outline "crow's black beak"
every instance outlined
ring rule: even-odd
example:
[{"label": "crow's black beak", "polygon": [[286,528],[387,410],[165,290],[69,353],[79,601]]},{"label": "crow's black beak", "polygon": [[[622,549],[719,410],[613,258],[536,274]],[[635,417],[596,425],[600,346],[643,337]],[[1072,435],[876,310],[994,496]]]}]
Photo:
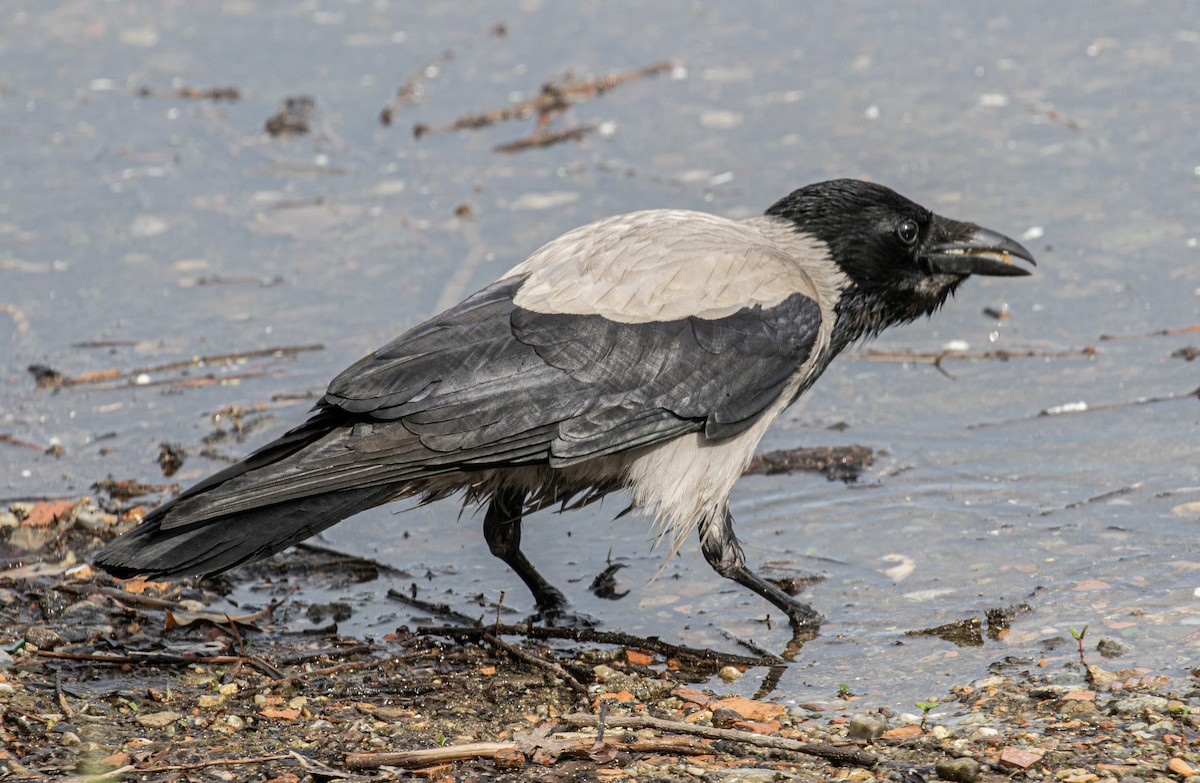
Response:
[{"label": "crow's black beak", "polygon": [[984,228],[974,227],[972,233],[964,239],[934,243],[923,255],[933,272],[962,275],[1019,276],[1031,274],[1029,270],[1014,263],[1014,259],[1019,259],[1035,266],[1035,261],[1030,251],[1014,240],[1002,234]]}]

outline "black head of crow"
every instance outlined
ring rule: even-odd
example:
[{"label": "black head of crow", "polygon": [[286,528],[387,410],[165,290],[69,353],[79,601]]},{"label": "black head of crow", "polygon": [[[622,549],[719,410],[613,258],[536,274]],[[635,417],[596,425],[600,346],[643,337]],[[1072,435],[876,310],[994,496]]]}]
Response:
[{"label": "black head of crow", "polygon": [[565,596],[542,578],[520,549],[522,515],[545,507],[574,508],[621,489],[657,520],[674,553],[694,529],[709,564],[786,612],[798,639],[815,634],[819,615],[746,567],[728,508],[728,496],[767,427],[814,382],[835,355],[852,341],[936,310],[968,275],[1027,275],[1013,260],[1034,262],[1027,249],[998,233],[941,217],[881,186],[840,179],[800,188],[760,216],[742,222],[685,210],[653,210],[618,216],[575,229],[546,244],[491,285],[407,332],[336,376],[308,421],[149,513],[139,526],[102,548],[95,562],[117,576],[212,574],[280,551],[359,511],[405,496],[428,502],[460,493],[468,504],[486,504],[483,531],[489,547],[530,587],[540,613],[550,616],[565,608]]}]

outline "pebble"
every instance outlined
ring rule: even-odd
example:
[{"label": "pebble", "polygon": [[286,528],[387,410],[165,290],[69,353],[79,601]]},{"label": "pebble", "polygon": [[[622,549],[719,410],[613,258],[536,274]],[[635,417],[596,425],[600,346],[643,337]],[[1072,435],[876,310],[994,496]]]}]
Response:
[{"label": "pebble", "polygon": [[52,650],[62,644],[62,639],[60,635],[51,629],[40,626],[32,626],[26,630],[24,638],[27,643],[35,646],[40,649]]},{"label": "pebble", "polygon": [[960,783],[974,783],[980,779],[981,767],[973,758],[963,758],[951,759],[938,762],[935,767],[936,773],[941,780],[956,781]]},{"label": "pebble", "polygon": [[1185,778],[1193,776],[1197,774],[1196,770],[1193,766],[1183,759],[1178,757],[1172,757],[1168,763],[1168,769],[1175,774]]},{"label": "pebble", "polygon": [[1109,705],[1109,712],[1117,714],[1140,714],[1146,712],[1165,712],[1168,708],[1168,698],[1147,694],[1141,694],[1118,700]]},{"label": "pebble", "polygon": [[7,511],[0,512],[0,528],[5,527],[9,527],[14,528],[19,526],[19,520],[16,515]]},{"label": "pebble", "polygon": [[12,667],[15,661],[11,654],[4,650],[0,650],[0,671],[6,670]]},{"label": "pebble", "polygon": [[780,771],[768,769],[744,768],[735,768],[723,770],[710,770],[704,774],[703,779],[715,783],[774,783],[778,781],[795,780],[796,776]]},{"label": "pebble", "polygon": [[866,715],[856,715],[850,719],[848,726],[848,736],[857,739],[874,739],[879,737],[888,729],[885,721]]},{"label": "pebble", "polygon": [[119,521],[117,515],[105,513],[93,508],[84,508],[77,511],[74,516],[76,527],[93,532],[99,532],[111,529]]},{"label": "pebble", "polygon": [[717,674],[724,682],[734,682],[741,679],[745,674],[737,667],[730,665],[722,667]]},{"label": "pebble", "polygon": [[1101,656],[1105,658],[1116,658],[1129,652],[1131,648],[1124,643],[1114,638],[1108,637],[1103,637],[1097,643],[1096,647]]},{"label": "pebble", "polygon": [[163,711],[161,712],[149,713],[137,716],[136,721],[141,725],[150,728],[164,728],[177,721],[181,720],[184,716],[178,712],[170,711]]}]

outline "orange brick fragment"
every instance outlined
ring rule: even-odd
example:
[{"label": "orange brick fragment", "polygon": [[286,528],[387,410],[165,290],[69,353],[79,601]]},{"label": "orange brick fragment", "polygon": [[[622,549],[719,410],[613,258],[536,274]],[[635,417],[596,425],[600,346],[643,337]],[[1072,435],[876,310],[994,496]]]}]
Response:
[{"label": "orange brick fragment", "polygon": [[1096,692],[1089,690],[1085,690],[1081,691],[1069,691],[1061,696],[1061,701],[1091,701],[1095,700]]},{"label": "orange brick fragment", "polygon": [[720,709],[726,709],[734,711],[746,719],[752,721],[770,720],[786,712],[786,708],[781,705],[758,701],[738,696],[733,696],[714,702],[709,705],[713,710]]},{"label": "orange brick fragment", "polygon": [[1007,745],[1001,752],[999,758],[1000,765],[1009,769],[1026,769],[1041,760],[1042,754],[1025,750]]},{"label": "orange brick fragment", "polygon": [[681,686],[671,691],[672,695],[684,701],[703,707],[707,707],[712,701],[712,697],[705,693],[697,689]]},{"label": "orange brick fragment", "polygon": [[630,649],[625,649],[625,655],[627,662],[633,665],[644,666],[650,666],[653,662],[653,655],[638,650]]},{"label": "orange brick fragment", "polygon": [[51,526],[68,513],[75,506],[74,501],[66,500],[48,501],[39,503],[30,510],[28,515],[22,523],[24,526],[41,528]]},{"label": "orange brick fragment", "polygon": [[260,714],[268,718],[274,718],[286,720],[295,720],[301,715],[300,710],[289,708],[276,708],[268,707],[261,710]]},{"label": "orange brick fragment", "polygon": [[1182,777],[1187,778],[1197,774],[1196,769],[1189,763],[1183,759],[1178,757],[1172,757],[1168,763],[1168,769],[1173,773]]},{"label": "orange brick fragment", "polygon": [[908,725],[887,730],[881,736],[885,739],[900,739],[918,736],[923,733],[919,725]]}]

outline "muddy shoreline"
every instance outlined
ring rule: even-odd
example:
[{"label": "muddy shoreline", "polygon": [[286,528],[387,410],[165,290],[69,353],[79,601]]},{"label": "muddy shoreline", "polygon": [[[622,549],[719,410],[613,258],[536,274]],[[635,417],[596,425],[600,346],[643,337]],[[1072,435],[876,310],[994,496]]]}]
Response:
[{"label": "muddy shoreline", "polygon": [[[1125,650],[1118,666],[1082,632],[1082,643],[1048,640],[1043,659],[1013,658],[993,662],[984,678],[950,687],[938,700],[915,702],[911,714],[856,706],[857,697],[847,686],[823,701],[785,707],[766,685],[752,698],[721,692],[720,684],[784,663],[768,654],[757,660],[743,651],[691,650],[654,640],[597,631],[576,638],[463,616],[453,608],[421,603],[431,621],[372,637],[339,635],[338,622],[352,609],[340,603],[309,603],[303,585],[358,586],[374,581],[380,564],[304,547],[206,583],[115,582],[78,561],[81,555],[132,522],[84,501],[18,508],[27,515],[6,528],[6,540],[43,538],[43,551],[0,574],[0,780],[323,780],[344,779],[483,780],[952,780],[1049,779],[1080,783],[1103,780],[1195,780],[1200,759],[1200,669],[1175,680],[1138,667]],[[262,601],[234,612],[209,610],[249,583]]]}]

